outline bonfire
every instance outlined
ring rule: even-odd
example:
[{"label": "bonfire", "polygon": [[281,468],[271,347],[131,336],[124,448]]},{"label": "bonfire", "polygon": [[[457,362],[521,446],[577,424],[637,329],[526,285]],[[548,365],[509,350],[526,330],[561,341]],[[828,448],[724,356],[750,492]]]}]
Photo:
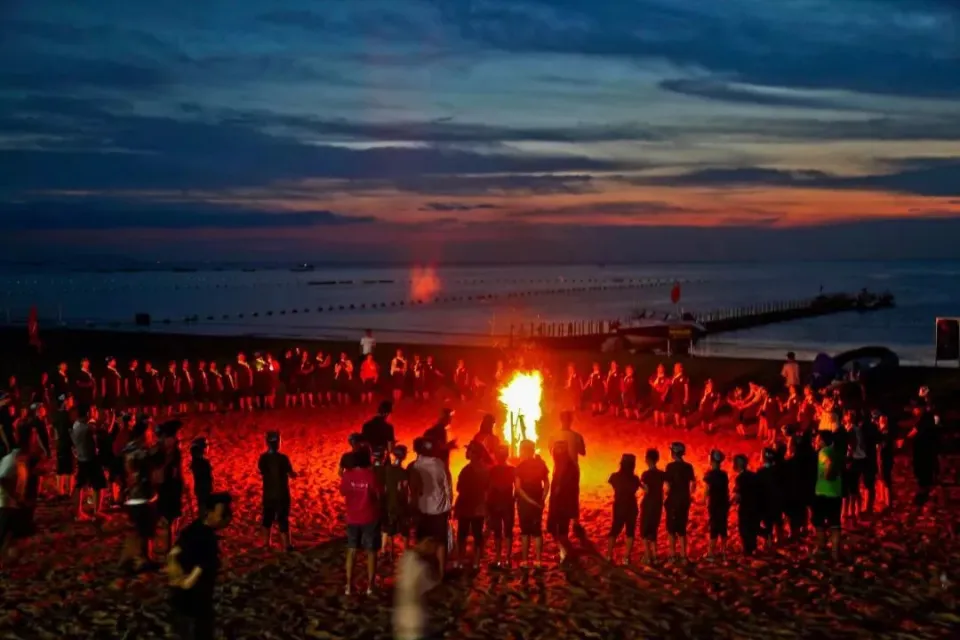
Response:
[{"label": "bonfire", "polygon": [[526,439],[538,443],[538,424],[542,415],[541,404],[543,392],[543,378],[537,370],[532,372],[517,372],[507,384],[500,390],[499,401],[505,407],[506,417],[503,424],[503,440],[509,443],[512,456],[518,455],[519,442]]}]

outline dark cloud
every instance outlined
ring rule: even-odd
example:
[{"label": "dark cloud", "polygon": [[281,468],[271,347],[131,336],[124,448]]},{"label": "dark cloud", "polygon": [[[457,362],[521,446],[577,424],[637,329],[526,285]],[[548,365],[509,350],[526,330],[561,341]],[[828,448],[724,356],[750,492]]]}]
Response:
[{"label": "dark cloud", "polygon": [[553,53],[640,59],[666,59],[677,64],[701,67],[733,80],[750,84],[804,88],[833,88],[893,95],[960,96],[960,58],[947,52],[956,48],[956,29],[950,29],[960,18],[956,8],[947,2],[910,6],[898,5],[899,13],[892,12],[889,2],[831,3],[828,21],[810,13],[809,3],[791,0],[776,3],[776,10],[758,10],[754,2],[687,3],[640,0],[633,2],[583,2],[579,0],[525,0],[481,3],[434,0],[445,21],[468,40],[507,51]]},{"label": "dark cloud", "polygon": [[851,109],[851,106],[840,101],[823,98],[771,93],[754,88],[739,86],[721,80],[711,79],[669,79],[660,82],[658,86],[666,91],[721,102],[767,106],[838,110]]},{"label": "dark cloud", "polygon": [[[553,194],[576,195],[596,192],[594,176],[586,174],[514,174],[508,175],[473,176],[441,176],[437,175],[399,178],[388,183],[375,182],[365,185],[375,188],[382,188],[387,186],[408,192],[449,196],[518,195],[546,195]],[[355,185],[359,189],[366,188],[362,182]]]},{"label": "dark cloud", "polygon": [[8,91],[41,92],[67,92],[88,89],[103,89],[137,93],[159,89],[167,85],[171,80],[170,76],[152,65],[139,62],[69,56],[41,55],[30,54],[13,64],[5,63],[0,66],[0,87]]},{"label": "dark cloud", "polygon": [[9,233],[55,229],[71,231],[142,229],[178,230],[219,229],[226,230],[304,228],[372,223],[376,220],[371,217],[348,217],[328,211],[270,212],[201,203],[161,203],[147,204],[138,201],[85,199],[35,202],[27,204],[15,203],[0,203],[0,230]]},{"label": "dark cloud", "polygon": [[476,204],[449,202],[430,202],[417,210],[422,211],[445,212],[464,212],[480,210],[493,210],[501,208],[496,205],[488,203],[480,203]]},{"label": "dark cloud", "polygon": [[535,221],[544,219],[555,220],[571,219],[582,220],[589,224],[591,216],[605,216],[625,218],[644,218],[660,215],[686,213],[695,213],[696,210],[681,207],[660,201],[638,201],[587,203],[562,207],[529,209],[510,212],[506,217],[516,220],[524,220]]},{"label": "dark cloud", "polygon": [[764,168],[747,167],[743,168],[707,168],[674,176],[626,178],[632,184],[645,185],[728,187],[777,186],[807,188],[876,190],[934,197],[944,197],[960,195],[960,158],[914,158],[889,163],[890,172],[875,175],[857,176],[839,176],[813,170],[801,171],[788,171]]}]

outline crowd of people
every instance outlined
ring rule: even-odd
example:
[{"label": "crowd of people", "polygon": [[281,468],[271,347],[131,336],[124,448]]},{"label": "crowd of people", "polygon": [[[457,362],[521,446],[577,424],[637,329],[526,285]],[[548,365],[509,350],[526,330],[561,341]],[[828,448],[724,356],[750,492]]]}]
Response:
[{"label": "crowd of people", "polygon": [[[759,468],[751,469],[751,455],[733,454],[733,478],[724,467],[727,455],[712,450],[709,471],[698,478],[680,440],[669,446],[669,461],[662,470],[659,450],[646,450],[639,476],[637,455],[626,453],[611,477],[613,521],[606,554],[611,561],[620,535],[627,539],[621,562],[630,562],[638,525],[646,564],[659,563],[658,534],[664,524],[672,562],[687,563],[688,518],[698,482],[705,485],[710,559],[727,557],[728,517],[734,511],[743,554],[806,536],[811,526],[816,532],[813,549],[839,556],[841,521],[893,504],[893,455],[905,439],[913,440],[913,469],[918,483],[917,504],[925,503],[937,479],[939,416],[926,387],[917,395],[906,431],[871,406],[855,372],[842,384],[801,385],[799,369],[791,353],[783,369],[783,393],[777,394],[754,382],[723,397],[708,379],[699,402],[692,401],[690,381],[679,362],[669,377],[662,365],[641,385],[632,366],[611,362],[605,375],[599,363],[584,377],[571,365],[560,379],[541,363],[499,362],[489,378],[472,373],[461,359],[449,378],[439,371],[430,356],[408,360],[398,349],[382,379],[369,333],[361,344],[359,374],[345,353],[332,366],[330,357],[291,348],[279,362],[268,353],[255,355],[251,365],[241,353],[221,374],[216,362],[170,362],[166,374],[132,360],[122,374],[112,357],[98,375],[84,359],[75,375],[64,362],[27,394],[12,376],[1,404],[3,458],[0,462],[0,540],[5,560],[18,539],[29,534],[40,493],[40,470],[47,459],[55,463],[55,499],[73,499],[77,520],[95,519],[104,505],[124,506],[131,526],[119,562],[135,572],[154,565],[155,547],[165,552],[183,637],[203,637],[212,626],[213,577],[218,566],[215,531],[231,521],[231,497],[213,491],[213,469],[202,437],[189,443],[189,476],[184,472],[177,416],[193,411],[272,409],[281,395],[285,406],[312,407],[390,397],[352,439],[339,464],[347,531],[346,594],[353,594],[355,553],[366,553],[366,590],[374,590],[378,558],[392,555],[399,539],[407,553],[398,561],[396,627],[414,631],[422,626],[423,614],[414,595],[444,576],[449,563],[478,569],[487,556],[486,540],[493,537],[492,568],[509,568],[515,564],[515,535],[519,529],[521,565],[542,567],[544,531],[555,539],[561,564],[573,550],[569,532],[579,524],[580,459],[587,454],[584,438],[572,428],[577,411],[609,414],[624,419],[650,418],[654,427],[713,431],[726,427],[763,444]],[[515,371],[541,370],[552,406],[565,407],[556,436],[537,445],[552,459],[549,468],[530,441],[509,444],[498,439],[495,417],[486,415],[476,436],[463,448],[467,462],[454,480],[450,460],[459,446],[447,436],[455,412],[447,402],[439,420],[411,443],[416,459],[406,465],[408,448],[397,442],[389,419],[394,401],[479,397],[506,381]],[[267,546],[276,527],[283,547],[291,550],[289,479],[297,477],[288,457],[280,452],[280,433],[270,432],[258,466],[263,482],[262,525]],[[175,536],[186,506],[194,521]]]}]

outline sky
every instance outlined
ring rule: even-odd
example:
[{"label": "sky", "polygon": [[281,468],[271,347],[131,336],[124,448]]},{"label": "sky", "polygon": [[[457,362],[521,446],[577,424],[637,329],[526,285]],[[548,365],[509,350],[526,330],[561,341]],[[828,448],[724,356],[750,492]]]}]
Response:
[{"label": "sky", "polygon": [[960,2],[950,0],[169,0],[4,0],[0,13],[0,260],[96,255],[207,260],[458,262],[960,258]]}]

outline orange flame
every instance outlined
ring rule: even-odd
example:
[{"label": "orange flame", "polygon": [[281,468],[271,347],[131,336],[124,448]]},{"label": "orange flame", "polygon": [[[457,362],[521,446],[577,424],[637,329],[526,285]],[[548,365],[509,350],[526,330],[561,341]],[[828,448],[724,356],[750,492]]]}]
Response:
[{"label": "orange flame", "polygon": [[441,290],[441,281],[434,268],[429,267],[413,267],[411,274],[411,280],[410,295],[412,300],[421,300],[425,302],[434,297]]},{"label": "orange flame", "polygon": [[[543,380],[540,372],[534,371],[529,373],[521,372],[514,374],[510,382],[501,389],[499,395],[499,400],[506,410],[506,419],[503,426],[503,441],[510,443],[513,455],[517,454],[517,446],[521,440],[526,439],[538,443],[538,424],[542,415],[541,403],[543,392]],[[521,418],[523,423],[521,428]]]}]

